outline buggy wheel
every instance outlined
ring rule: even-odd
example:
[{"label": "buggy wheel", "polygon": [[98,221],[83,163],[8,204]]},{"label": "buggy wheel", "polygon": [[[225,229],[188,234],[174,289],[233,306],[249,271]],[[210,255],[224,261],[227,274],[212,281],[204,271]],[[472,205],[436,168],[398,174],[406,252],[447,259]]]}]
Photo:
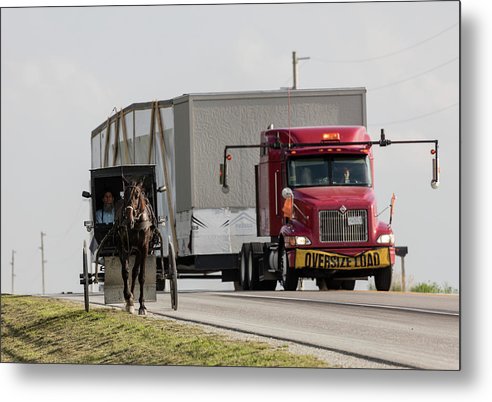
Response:
[{"label": "buggy wheel", "polygon": [[173,244],[170,241],[169,246],[169,275],[170,285],[171,305],[173,310],[177,310],[178,306],[178,297],[177,278],[177,274],[176,257]]},{"label": "buggy wheel", "polygon": [[86,241],[84,241],[83,246],[83,275],[84,297],[84,301],[85,311],[88,312],[89,310],[89,278],[88,273],[87,254]]}]

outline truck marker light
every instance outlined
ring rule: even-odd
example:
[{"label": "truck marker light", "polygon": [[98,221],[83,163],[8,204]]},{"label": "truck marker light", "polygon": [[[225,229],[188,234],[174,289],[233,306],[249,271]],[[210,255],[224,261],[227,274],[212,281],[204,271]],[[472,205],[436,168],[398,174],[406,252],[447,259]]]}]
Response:
[{"label": "truck marker light", "polygon": [[432,155],[436,154],[436,150],[434,149],[433,149],[430,151]]},{"label": "truck marker light", "polygon": [[336,150],[337,152],[341,152],[343,150],[341,148],[337,148]]},{"label": "truck marker light", "polygon": [[227,158],[228,161],[232,160],[232,155],[230,154],[228,154],[226,158]]},{"label": "truck marker light", "polygon": [[338,141],[340,140],[340,136],[339,133],[324,133],[322,136],[322,141]]},{"label": "truck marker light", "polygon": [[293,155],[294,155],[298,152],[296,150],[292,150],[291,153]]}]

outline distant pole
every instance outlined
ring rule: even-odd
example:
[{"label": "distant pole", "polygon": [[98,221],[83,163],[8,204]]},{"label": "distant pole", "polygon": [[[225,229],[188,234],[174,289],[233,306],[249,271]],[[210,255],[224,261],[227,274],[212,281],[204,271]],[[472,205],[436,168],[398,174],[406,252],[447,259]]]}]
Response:
[{"label": "distant pole", "polygon": [[11,293],[13,296],[14,292],[14,276],[15,278],[14,269],[14,254],[17,252],[14,250],[12,250],[12,259],[11,263],[12,269],[11,286]]},{"label": "distant pole", "polygon": [[398,247],[395,247],[395,254],[401,258],[401,274],[402,288],[402,292],[406,292],[406,285],[405,264],[405,257],[408,253],[408,247],[406,246],[402,246]]},{"label": "distant pole", "polygon": [[402,292],[406,292],[406,284],[405,267],[405,258],[403,255],[401,258],[401,265],[402,283]]},{"label": "distant pole", "polygon": [[45,263],[47,262],[44,258],[44,239],[43,239],[46,234],[41,231],[41,248],[40,246],[41,251],[41,255],[42,271],[42,293],[44,296],[45,292]]},{"label": "distant pole", "polygon": [[298,83],[298,62],[301,60],[308,60],[311,58],[309,57],[297,57],[296,51],[292,51],[293,75],[293,85],[292,89],[297,89]]}]

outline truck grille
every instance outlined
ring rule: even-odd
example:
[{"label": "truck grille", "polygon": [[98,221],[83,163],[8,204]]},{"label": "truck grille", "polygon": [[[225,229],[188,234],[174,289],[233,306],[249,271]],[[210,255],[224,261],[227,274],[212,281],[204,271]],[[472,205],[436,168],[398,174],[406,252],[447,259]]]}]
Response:
[{"label": "truck grille", "polygon": [[365,242],[368,240],[367,219],[367,210],[348,210],[343,214],[337,210],[319,211],[320,233],[320,242]]}]

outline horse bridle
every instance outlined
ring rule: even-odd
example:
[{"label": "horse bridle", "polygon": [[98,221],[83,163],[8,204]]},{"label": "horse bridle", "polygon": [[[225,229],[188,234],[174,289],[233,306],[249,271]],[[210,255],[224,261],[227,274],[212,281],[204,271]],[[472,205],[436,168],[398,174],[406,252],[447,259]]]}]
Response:
[{"label": "horse bridle", "polygon": [[[139,210],[135,211],[135,208],[131,205],[125,206],[125,212],[123,215],[123,221],[121,222],[120,229],[125,229],[125,236],[127,244],[125,248],[124,241],[121,242],[125,252],[130,252],[130,242],[128,230],[134,230],[135,223],[139,221],[143,214],[146,213],[146,209],[148,208],[148,199],[147,202],[147,207],[140,211]],[[145,197],[144,191],[137,185],[130,185],[125,188],[125,193],[129,187],[131,191],[127,201],[132,202],[135,190],[138,190],[137,198],[139,198],[143,195]],[[133,219],[132,225],[128,226],[128,215],[127,211],[131,211],[131,215]],[[149,225],[144,225],[144,229],[148,227],[152,226],[151,220],[152,218],[150,215],[147,220]],[[140,227],[139,230],[143,230]],[[126,203],[127,199],[124,200]],[[121,232],[120,237],[121,239]]]},{"label": "horse bridle", "polygon": [[[130,210],[134,220],[134,222],[139,220],[142,215],[145,211],[136,211],[141,213],[137,214],[139,215],[136,214],[135,209],[132,205],[129,205],[125,207],[125,218],[128,216],[126,211]],[[127,188],[131,188],[129,199],[131,203],[136,189],[140,192],[136,195],[138,199],[143,191],[138,185],[131,185],[127,187]],[[126,187],[125,190],[126,191]]]}]

